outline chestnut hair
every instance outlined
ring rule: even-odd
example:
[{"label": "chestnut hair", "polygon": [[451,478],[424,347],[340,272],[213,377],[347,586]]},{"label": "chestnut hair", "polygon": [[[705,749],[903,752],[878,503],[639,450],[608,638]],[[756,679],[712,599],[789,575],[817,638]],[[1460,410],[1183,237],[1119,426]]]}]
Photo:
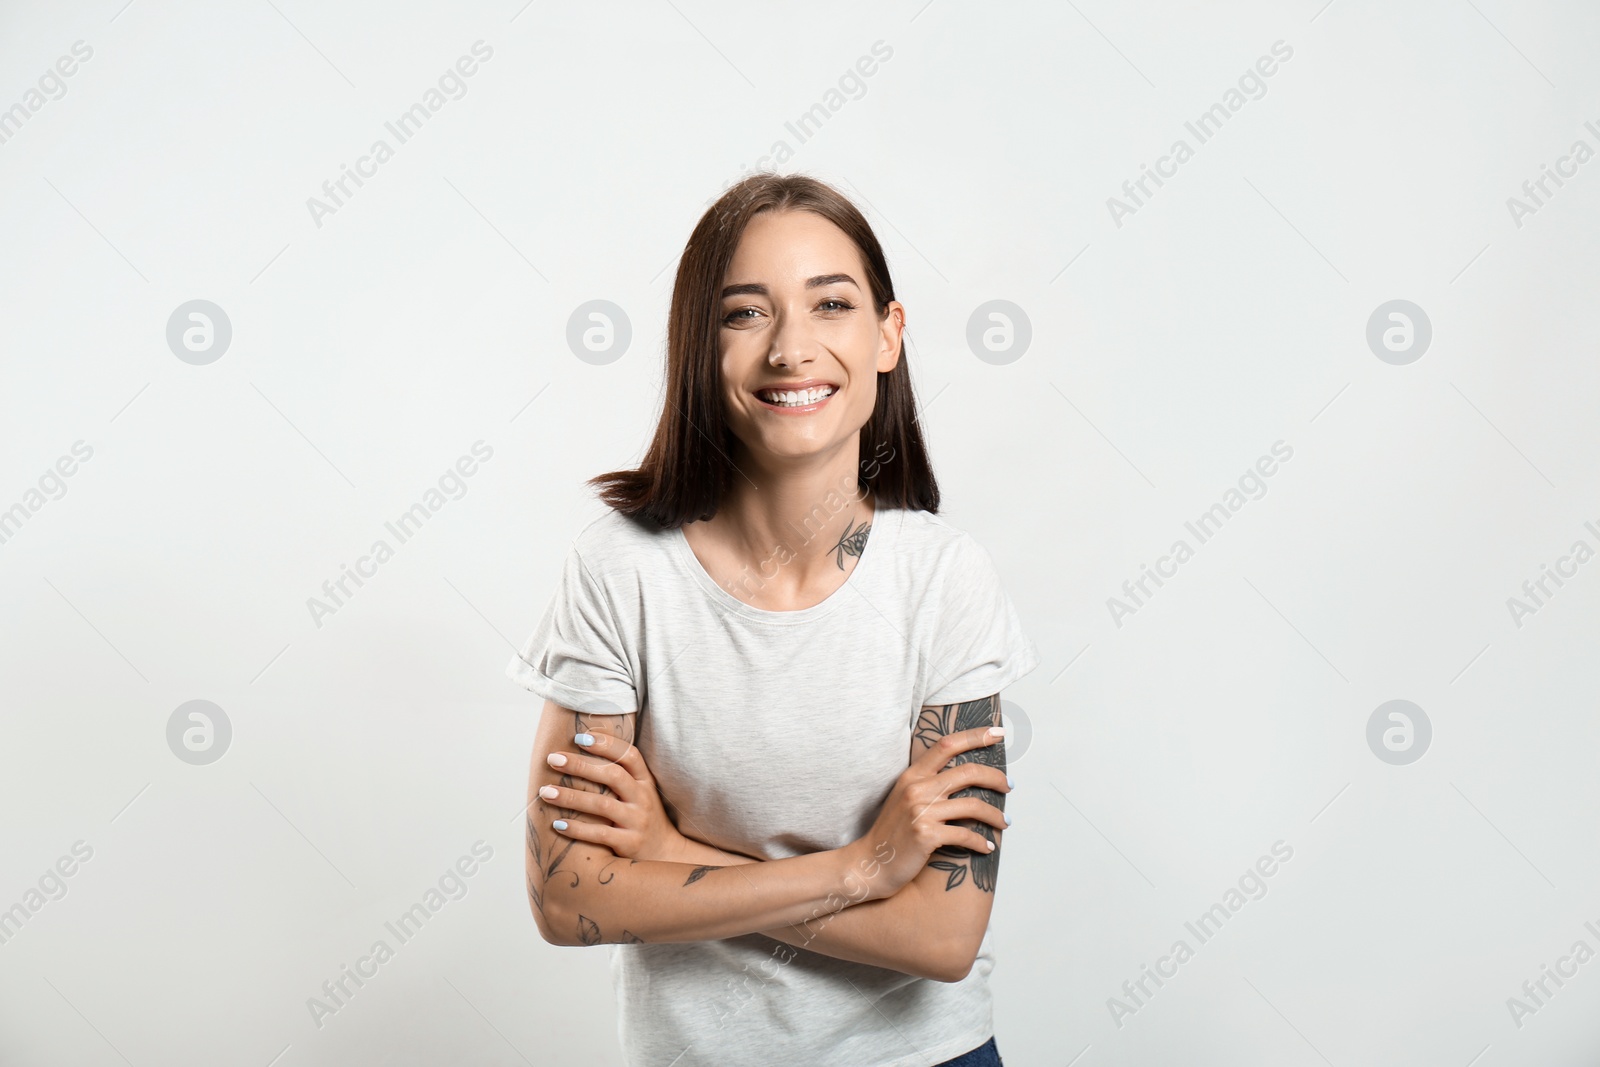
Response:
[{"label": "chestnut hair", "polygon": [[[699,219],[679,261],[672,294],[667,334],[665,403],[649,449],[638,468],[612,471],[587,479],[608,506],[666,529],[713,517],[736,472],[731,458],[737,442],[726,419],[720,362],[720,288],[748,221],[761,211],[808,210],[835,224],[859,249],[877,316],[882,320],[895,293],[883,250],[864,216],[842,193],[810,176],[757,173],[730,187]],[[881,506],[938,512],[939,493],[918,422],[903,336],[899,357],[892,371],[877,373],[875,408],[861,431],[859,454],[878,457],[885,446],[892,450],[886,459],[859,462],[858,487],[863,496],[870,491]]]}]

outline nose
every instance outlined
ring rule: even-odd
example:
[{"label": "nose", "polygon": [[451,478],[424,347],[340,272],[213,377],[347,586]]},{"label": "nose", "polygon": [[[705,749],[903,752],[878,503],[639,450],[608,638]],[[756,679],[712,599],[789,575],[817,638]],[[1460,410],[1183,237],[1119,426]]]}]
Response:
[{"label": "nose", "polygon": [[772,337],[772,342],[768,357],[769,365],[793,370],[815,358],[814,340],[805,316],[785,313],[780,316]]}]

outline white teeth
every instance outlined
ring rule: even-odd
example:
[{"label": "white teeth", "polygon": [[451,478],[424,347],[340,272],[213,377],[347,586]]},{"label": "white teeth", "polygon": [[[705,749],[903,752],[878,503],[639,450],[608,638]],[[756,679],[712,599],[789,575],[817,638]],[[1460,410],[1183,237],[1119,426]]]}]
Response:
[{"label": "white teeth", "polygon": [[832,394],[835,390],[830,386],[825,386],[802,391],[762,391],[761,397],[771,403],[781,406],[802,406],[816,402],[823,398]]}]

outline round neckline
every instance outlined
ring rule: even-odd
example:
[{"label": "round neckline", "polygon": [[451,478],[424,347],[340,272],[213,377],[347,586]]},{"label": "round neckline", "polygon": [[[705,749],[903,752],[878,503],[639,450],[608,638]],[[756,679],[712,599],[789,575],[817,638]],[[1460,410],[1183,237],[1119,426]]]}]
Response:
[{"label": "round neckline", "polygon": [[756,607],[734,596],[715,581],[695,554],[680,525],[673,529],[671,538],[680,560],[692,578],[716,601],[729,611],[754,620],[786,624],[806,622],[831,613],[861,583],[864,570],[869,569],[887,548],[886,542],[891,541],[903,522],[904,509],[879,507],[875,509],[871,529],[862,553],[854,567],[841,585],[820,602],[805,608],[790,610],[773,610]]}]

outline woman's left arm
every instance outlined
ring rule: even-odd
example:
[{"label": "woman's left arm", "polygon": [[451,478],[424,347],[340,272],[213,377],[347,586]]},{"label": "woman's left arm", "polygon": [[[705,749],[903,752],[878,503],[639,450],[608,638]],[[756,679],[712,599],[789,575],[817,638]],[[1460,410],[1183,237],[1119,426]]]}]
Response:
[{"label": "woman's left arm", "polygon": [[[980,855],[963,848],[936,849],[926,868],[892,896],[864,902],[793,925],[761,931],[768,937],[821,954],[946,982],[965,979],[974,963],[992,911],[1002,832],[973,819],[956,822],[995,842],[995,851]],[[627,825],[619,830],[585,823],[588,838],[627,858],[659,859],[719,868],[763,861],[723,850],[686,835],[667,820],[663,809],[652,813],[645,804],[629,804]],[[922,707],[911,745],[910,760],[948,734],[987,725],[1001,726],[999,694],[972,701]],[[635,749],[616,739],[598,736],[590,751],[617,764],[608,771],[647,781],[650,773]],[[1004,741],[956,755],[949,766],[976,761],[1006,770]],[[974,787],[952,793],[952,798],[974,795],[1004,810],[1004,793]],[[597,813],[616,821],[617,806]],[[582,796],[562,800],[571,807],[583,802]]]}]

